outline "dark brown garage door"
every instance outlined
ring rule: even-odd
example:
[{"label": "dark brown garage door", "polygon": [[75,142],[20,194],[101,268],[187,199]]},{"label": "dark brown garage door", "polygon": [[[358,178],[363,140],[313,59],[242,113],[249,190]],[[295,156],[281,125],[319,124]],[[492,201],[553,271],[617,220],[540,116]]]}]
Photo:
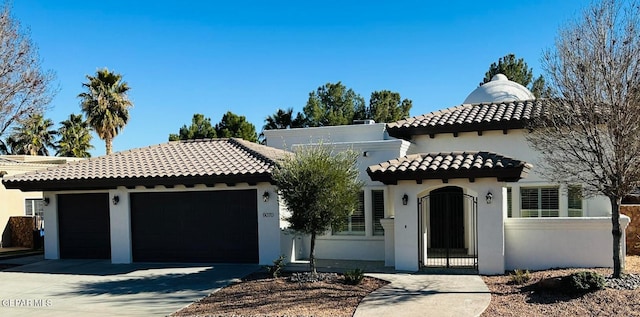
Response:
[{"label": "dark brown garage door", "polygon": [[60,257],[64,259],[109,259],[111,254],[110,242],[109,198],[107,193],[94,193],[90,194],[65,194],[57,196],[58,208],[58,225]]},{"label": "dark brown garage door", "polygon": [[165,193],[154,192],[146,193],[131,193],[132,250],[134,261],[145,262],[207,262],[258,263],[258,236],[256,190],[231,190],[226,191],[175,192]]}]

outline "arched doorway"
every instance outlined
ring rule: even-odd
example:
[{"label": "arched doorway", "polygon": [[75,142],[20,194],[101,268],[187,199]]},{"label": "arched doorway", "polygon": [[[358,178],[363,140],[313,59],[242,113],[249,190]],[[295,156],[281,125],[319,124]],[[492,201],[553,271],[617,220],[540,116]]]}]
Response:
[{"label": "arched doorway", "polygon": [[464,193],[462,188],[455,186],[449,186],[433,190],[426,196],[419,199],[418,213],[421,227],[420,254],[421,265],[428,267],[465,268],[477,269],[477,198]]}]

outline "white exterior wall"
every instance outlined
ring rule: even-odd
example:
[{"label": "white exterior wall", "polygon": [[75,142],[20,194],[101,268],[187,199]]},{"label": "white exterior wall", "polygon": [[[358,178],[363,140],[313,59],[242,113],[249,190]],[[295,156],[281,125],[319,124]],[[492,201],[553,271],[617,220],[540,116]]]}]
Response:
[{"label": "white exterior wall", "polygon": [[[410,154],[430,152],[475,151],[488,151],[497,153],[533,164],[533,168],[527,177],[517,182],[506,184],[512,188],[512,209],[514,217],[520,216],[520,204],[519,187],[534,187],[556,185],[543,179],[537,171],[541,168],[539,162],[540,158],[538,153],[529,147],[524,134],[526,130],[508,130],[506,135],[501,131],[483,131],[482,136],[478,136],[477,132],[467,132],[459,133],[457,138],[451,133],[438,134],[432,139],[427,135],[420,135],[413,138],[412,146],[409,150]],[[611,207],[606,197],[597,196],[583,199],[583,216],[589,217],[606,216],[611,215]],[[567,196],[561,191],[560,199],[561,205],[560,216],[567,216],[566,204]]]},{"label": "white exterior wall", "polygon": [[[259,264],[264,265],[271,265],[282,253],[280,246],[280,220],[281,218],[276,187],[268,183],[261,183],[253,188],[257,188],[258,226]],[[265,203],[263,197],[264,192],[269,192],[269,199]]]},{"label": "white exterior wall", "polygon": [[[132,237],[131,228],[131,217],[130,208],[129,191],[124,187],[120,187],[116,190],[109,190],[109,208],[110,226],[111,260],[113,264],[128,263],[132,263],[132,250],[131,241]],[[119,196],[119,201],[117,205],[114,205],[112,201],[115,196]]]},{"label": "white exterior wall", "polygon": [[[394,193],[388,199],[393,202],[395,214],[395,269],[406,271],[414,271],[419,269],[419,239],[425,239],[426,246],[426,234],[419,233],[418,212],[418,199],[428,195],[432,190],[448,186],[458,186],[462,188],[464,193],[478,198],[477,210],[478,252],[478,268],[480,274],[500,274],[504,272],[505,265],[504,260],[505,253],[504,248],[504,218],[506,214],[506,205],[502,203],[504,183],[497,182],[493,179],[478,179],[472,183],[465,179],[454,179],[445,184],[440,180],[425,180],[422,184],[418,184],[414,181],[400,181],[394,189]],[[489,191],[493,194],[493,200],[491,204],[487,204],[484,197]],[[405,193],[410,197],[406,206],[402,204],[402,197]]]},{"label": "white exterior wall", "polygon": [[[506,219],[505,225],[506,269],[510,270],[519,269],[541,270],[556,267],[612,267],[613,250],[612,252],[611,218],[605,217],[595,217],[591,218],[518,218]],[[630,221],[629,217],[621,215],[621,229],[623,233],[621,241],[621,253],[625,255],[625,230]]]},{"label": "white exterior wall", "polygon": [[[371,201],[371,190],[387,190],[388,187],[379,182],[373,182],[365,171],[369,166],[405,155],[410,146],[409,142],[398,139],[388,139],[385,130],[385,124],[367,124],[363,125],[338,126],[314,128],[279,130],[266,130],[267,145],[281,149],[294,150],[301,146],[313,146],[321,143],[330,147],[335,151],[353,150],[359,154],[358,162],[359,178],[364,182],[365,200],[365,235],[334,235],[328,232],[324,235],[318,236],[316,240],[316,257],[320,259],[365,260],[385,261],[385,236],[373,236],[373,215]],[[308,240],[285,231],[282,238],[283,250],[286,257],[298,259],[308,258]],[[386,191],[385,191],[385,218],[390,214]]]},{"label": "white exterior wall", "polygon": [[[256,189],[257,204],[259,264],[263,265],[272,264],[272,261],[281,255],[280,242],[280,211],[275,187],[268,183],[261,183],[257,185],[239,184],[230,187],[225,184],[219,184],[212,188],[204,185],[197,185],[192,188],[185,188],[182,184],[170,189],[160,185],[153,189],[149,189],[141,186],[134,189],[128,189],[124,187],[119,187],[115,190],[75,191],[45,192],[44,196],[50,199],[49,205],[44,207],[44,215],[46,220],[45,231],[45,259],[59,259],[59,250],[57,206],[57,194],[95,193],[109,193],[111,248],[111,257],[112,263],[132,263],[130,207],[129,198],[129,193],[147,192],[208,191]],[[120,202],[115,206],[111,201],[114,195],[119,195]],[[263,202],[263,195],[265,191],[269,192],[270,197],[267,202]]]},{"label": "white exterior wall", "polygon": [[347,125],[340,126],[318,127],[288,129],[266,130],[264,132],[266,140],[268,146],[286,150],[291,150],[293,145],[302,144],[325,143],[356,142],[377,141],[384,140],[389,138],[386,132],[386,124],[381,123],[375,124]]},{"label": "white exterior wall", "polygon": [[44,259],[59,259],[60,257],[59,249],[57,203],[57,197],[55,193],[48,192],[44,192],[42,197],[49,198],[49,204],[43,207],[43,216],[45,220],[44,250]]}]

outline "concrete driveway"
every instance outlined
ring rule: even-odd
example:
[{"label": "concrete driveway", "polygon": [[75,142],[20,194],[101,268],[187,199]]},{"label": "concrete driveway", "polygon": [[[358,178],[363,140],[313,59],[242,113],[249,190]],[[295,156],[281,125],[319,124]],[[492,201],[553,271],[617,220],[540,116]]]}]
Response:
[{"label": "concrete driveway", "polygon": [[47,260],[25,265],[0,272],[0,316],[31,316],[35,315],[52,316],[165,316],[258,269],[258,265],[216,264],[148,264],[144,263],[128,264],[112,264],[108,261],[88,260]]}]

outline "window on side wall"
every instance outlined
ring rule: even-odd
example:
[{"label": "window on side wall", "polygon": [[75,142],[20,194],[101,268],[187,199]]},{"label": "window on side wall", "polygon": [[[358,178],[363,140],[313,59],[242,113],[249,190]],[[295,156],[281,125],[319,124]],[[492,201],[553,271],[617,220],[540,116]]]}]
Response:
[{"label": "window on side wall", "polygon": [[372,190],[372,208],[373,218],[372,216],[373,224],[373,236],[384,236],[384,230],[379,220],[384,218],[384,190]]},{"label": "window on side wall", "polygon": [[529,188],[520,188],[521,198],[521,217],[559,217],[559,187],[529,187]]},{"label": "window on side wall", "polygon": [[359,195],[359,201],[358,208],[348,217],[346,226],[344,231],[333,231],[333,235],[365,235],[365,227],[364,204],[364,193],[362,190]]},{"label": "window on side wall", "polygon": [[582,198],[583,198],[582,193],[582,187],[579,185],[568,185],[568,217],[583,217]]},{"label": "window on side wall", "polygon": [[507,189],[507,217],[511,218],[512,216],[512,189],[513,188],[509,187]]},{"label": "window on side wall", "polygon": [[43,212],[43,200],[41,199],[25,199],[25,215],[28,216],[42,216]]}]

